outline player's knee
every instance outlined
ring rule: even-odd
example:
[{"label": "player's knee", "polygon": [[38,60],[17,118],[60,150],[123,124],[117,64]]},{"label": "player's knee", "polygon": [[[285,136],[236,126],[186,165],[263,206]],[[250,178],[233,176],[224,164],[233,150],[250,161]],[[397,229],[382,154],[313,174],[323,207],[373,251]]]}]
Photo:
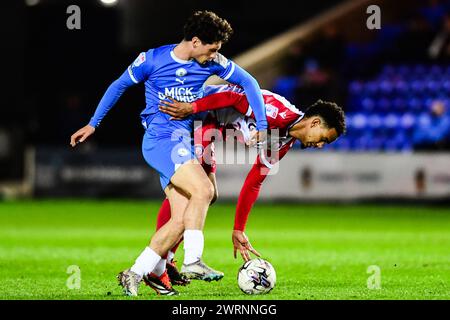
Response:
[{"label": "player's knee", "polygon": [[210,202],[212,201],[215,195],[215,189],[213,185],[210,181],[208,181],[207,186],[205,191],[205,195],[206,199]]},{"label": "player's knee", "polygon": [[214,196],[215,190],[215,189],[212,183],[208,180],[201,184],[197,185],[195,189],[192,193],[192,197],[195,199],[202,201],[206,201],[209,203],[211,202]]}]

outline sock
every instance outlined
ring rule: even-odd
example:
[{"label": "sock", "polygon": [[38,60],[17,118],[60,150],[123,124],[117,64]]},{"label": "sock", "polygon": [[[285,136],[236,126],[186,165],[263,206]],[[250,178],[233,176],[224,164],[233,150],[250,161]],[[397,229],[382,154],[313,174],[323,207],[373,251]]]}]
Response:
[{"label": "sock", "polygon": [[162,203],[162,204],[158,213],[157,220],[157,230],[158,230],[170,220],[171,216],[171,212],[170,203],[168,199],[166,198]]},{"label": "sock", "polygon": [[202,256],[204,245],[204,238],[203,234],[201,230],[184,230],[184,251],[185,249],[184,263],[185,265],[193,263],[199,260]]},{"label": "sock", "polygon": [[136,273],[142,277],[145,274],[152,272],[155,267],[157,264],[161,259],[161,257],[149,247],[146,247],[139,257],[135,260],[135,264],[131,267],[131,271],[135,272]]},{"label": "sock", "polygon": [[152,273],[159,277],[163,274],[166,269],[166,259],[161,259],[157,264],[155,268],[153,269]]},{"label": "sock", "polygon": [[166,255],[166,257],[163,256],[162,258],[166,258],[168,263],[172,263],[176,252],[179,246],[183,240],[183,237],[181,237],[181,238],[172,249],[170,249]]},{"label": "sock", "polygon": [[175,253],[171,251],[169,251],[167,255],[167,262],[171,263],[172,262],[175,255]]}]

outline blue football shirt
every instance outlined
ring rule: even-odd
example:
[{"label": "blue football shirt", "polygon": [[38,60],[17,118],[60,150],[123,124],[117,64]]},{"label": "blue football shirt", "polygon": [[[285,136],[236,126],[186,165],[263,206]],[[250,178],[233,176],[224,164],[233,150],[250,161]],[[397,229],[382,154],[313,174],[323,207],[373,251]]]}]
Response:
[{"label": "blue football shirt", "polygon": [[181,128],[186,129],[190,131],[192,127],[193,115],[181,121],[170,121],[170,116],[159,111],[158,107],[160,100],[164,100],[169,96],[181,102],[192,102],[204,96],[204,83],[213,73],[226,81],[231,76],[235,68],[235,64],[218,53],[217,58],[213,61],[204,64],[200,64],[195,60],[186,61],[180,59],[175,56],[173,50],[177,44],[172,44],[147,51],[141,53],[133,63],[127,69],[131,79],[136,83],[144,82],[145,88],[146,107],[141,114],[142,119],[147,126],[153,127],[158,126],[158,130]]},{"label": "blue football shirt", "polygon": [[193,115],[178,121],[170,120],[170,116],[159,111],[160,100],[165,100],[167,95],[181,102],[192,102],[204,96],[204,83],[212,75],[216,75],[225,80],[243,86],[246,91],[249,101],[253,101],[257,123],[262,130],[268,127],[265,116],[265,108],[259,86],[254,78],[233,62],[218,53],[213,61],[201,64],[194,59],[188,61],[177,58],[173,51],[177,44],[171,44],[152,49],[141,53],[127,69],[120,78],[113,82],[104,95],[90,121],[90,125],[97,127],[103,118],[125,90],[133,84],[144,83],[146,105],[141,114],[142,123],[147,129],[151,129],[158,134],[169,134],[178,128],[192,131],[193,121]]}]

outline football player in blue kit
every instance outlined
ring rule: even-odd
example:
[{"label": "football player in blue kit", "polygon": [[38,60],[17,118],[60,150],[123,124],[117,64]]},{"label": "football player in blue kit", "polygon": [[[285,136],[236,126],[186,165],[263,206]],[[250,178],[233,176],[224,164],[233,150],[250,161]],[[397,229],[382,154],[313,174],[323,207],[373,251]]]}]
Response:
[{"label": "football player in blue kit", "polygon": [[192,102],[204,96],[204,83],[212,74],[244,88],[248,100],[254,111],[258,133],[257,139],[260,144],[264,143],[267,126],[265,107],[259,85],[251,75],[233,62],[218,53],[233,31],[228,22],[209,11],[197,11],[187,21],[184,27],[184,38],[180,43],[167,45],[142,52],[120,77],[109,86],[89,123],[72,135],[70,143],[72,147],[84,141],[93,134],[104,117],[128,87],[143,82],[145,87],[146,108],[139,114],[145,131],[142,143],[142,153],[147,163],[159,173],[161,185],[170,203],[172,215],[169,221],[153,235],[150,243],[136,259],[134,265],[119,274],[118,278],[125,294],[136,296],[141,280],[161,294],[172,295],[177,293],[172,287],[165,271],[167,253],[183,235],[186,243],[193,243],[197,249],[189,251],[185,258],[183,266],[184,271],[193,274],[204,280],[220,280],[224,274],[211,268],[201,260],[204,245],[203,228],[208,208],[214,194],[214,188],[195,156],[192,144],[193,116],[180,121],[170,121],[170,116],[159,111],[158,107],[160,101],[170,97],[182,102]]}]

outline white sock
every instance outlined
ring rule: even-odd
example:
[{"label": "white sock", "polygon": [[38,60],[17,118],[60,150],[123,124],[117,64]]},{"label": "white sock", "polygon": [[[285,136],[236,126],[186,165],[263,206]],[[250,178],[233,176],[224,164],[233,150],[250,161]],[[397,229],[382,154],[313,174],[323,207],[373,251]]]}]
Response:
[{"label": "white sock", "polygon": [[163,274],[166,269],[166,259],[162,259],[161,257],[161,259],[157,264],[155,268],[153,269],[152,273],[159,277]]},{"label": "white sock", "polygon": [[136,273],[142,277],[144,275],[153,271],[153,270],[157,264],[161,259],[161,257],[154,251],[149,247],[146,247],[139,257],[135,260],[135,264],[131,267],[131,271],[135,272]]},{"label": "white sock", "polygon": [[202,256],[204,245],[204,238],[203,234],[201,230],[184,230],[184,247],[185,253],[184,260],[184,264],[190,264],[195,262],[199,260]]},{"label": "white sock", "polygon": [[169,251],[167,256],[167,260],[169,263],[172,262],[175,255],[175,253],[171,251]]}]

